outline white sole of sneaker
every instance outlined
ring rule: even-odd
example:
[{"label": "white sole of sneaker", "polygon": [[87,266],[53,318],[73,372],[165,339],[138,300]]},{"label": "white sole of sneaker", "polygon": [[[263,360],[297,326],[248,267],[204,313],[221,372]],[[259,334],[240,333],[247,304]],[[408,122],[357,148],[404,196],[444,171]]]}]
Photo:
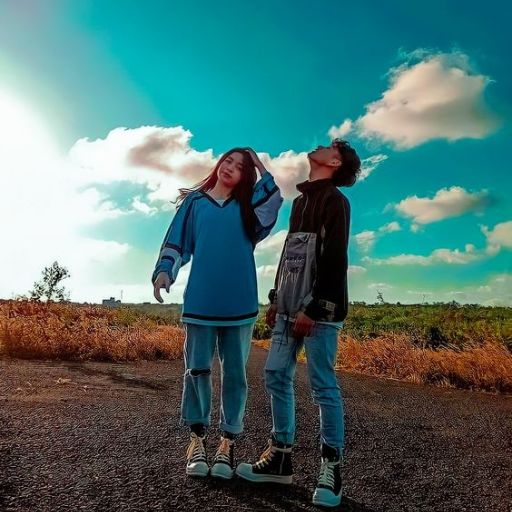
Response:
[{"label": "white sole of sneaker", "polygon": [[293,476],[265,475],[254,474],[252,471],[252,467],[250,464],[242,463],[238,465],[236,470],[236,474],[240,477],[251,482],[258,483],[276,483],[290,485],[293,481]]},{"label": "white sole of sneaker", "polygon": [[197,463],[192,466],[187,466],[186,470],[186,474],[189,476],[202,477],[207,477],[210,470],[210,469],[207,464],[203,462],[198,462],[200,463]]},{"label": "white sole of sneaker", "polygon": [[213,465],[210,471],[210,474],[212,477],[224,479],[228,480],[233,478],[235,471],[230,468],[227,464],[220,464],[218,463]]},{"label": "white sole of sneaker", "polygon": [[316,490],[313,496],[312,502],[314,505],[326,507],[337,507],[341,502],[342,496],[341,492],[339,495],[335,495],[331,492],[328,491],[324,492],[319,492]]}]

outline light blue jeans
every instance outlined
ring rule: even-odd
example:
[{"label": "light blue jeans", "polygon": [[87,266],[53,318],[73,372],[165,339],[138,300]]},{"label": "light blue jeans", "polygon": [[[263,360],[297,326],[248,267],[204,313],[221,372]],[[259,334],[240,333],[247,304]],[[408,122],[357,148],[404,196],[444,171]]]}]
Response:
[{"label": "light blue jeans", "polygon": [[227,326],[223,327],[198,325],[189,323],[185,324],[186,336],[184,347],[184,358],[185,368],[181,409],[181,424],[188,425],[200,423],[206,426],[210,425],[212,390],[211,370],[216,347],[220,363],[221,378],[220,417],[219,428],[234,435],[243,432],[243,419],[245,411],[247,391],[246,366],[250,351],[254,323],[238,326]]},{"label": "light blue jeans", "polygon": [[273,331],[271,345],[265,367],[265,381],[266,389],[271,398],[273,425],[272,434],[277,441],[288,444],[293,444],[295,439],[295,406],[294,379],[299,351],[304,345],[307,361],[307,370],[314,403],[319,406],[321,442],[338,449],[342,453],[344,442],[344,424],[342,395],[334,367],[336,359],[339,326],[316,323],[311,336],[297,339],[293,335],[293,323],[278,315]]}]

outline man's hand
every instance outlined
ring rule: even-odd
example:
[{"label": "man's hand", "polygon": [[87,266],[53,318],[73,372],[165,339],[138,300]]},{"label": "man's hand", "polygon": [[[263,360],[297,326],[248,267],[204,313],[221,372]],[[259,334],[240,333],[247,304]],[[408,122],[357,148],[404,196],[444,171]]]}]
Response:
[{"label": "man's hand", "polygon": [[266,313],[266,324],[270,327],[274,327],[276,322],[277,306],[272,304],[267,310]]},{"label": "man's hand", "polygon": [[305,313],[301,311],[297,314],[293,331],[293,335],[298,338],[306,337],[311,335],[313,329],[315,324],[315,321],[308,317]]},{"label": "man's hand", "polygon": [[160,272],[157,276],[154,285],[154,296],[159,303],[163,303],[163,299],[161,295],[160,291],[163,287],[169,293],[171,283],[169,276],[166,272]]}]

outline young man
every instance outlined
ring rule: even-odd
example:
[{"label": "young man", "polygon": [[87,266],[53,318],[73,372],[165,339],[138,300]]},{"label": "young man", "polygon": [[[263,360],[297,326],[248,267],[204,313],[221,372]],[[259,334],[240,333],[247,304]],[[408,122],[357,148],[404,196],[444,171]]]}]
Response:
[{"label": "young man", "polygon": [[268,447],[255,464],[241,463],[237,468],[237,475],[253,482],[291,483],[293,476],[291,451],[295,436],[295,401],[293,384],[298,353],[303,346],[306,352],[308,373],[314,401],[319,407],[321,443],[321,467],[317,486],[313,496],[313,504],[336,507],[341,501],[341,483],[340,464],[344,440],[343,404],[335,373],[338,333],[348,312],[348,297],[347,282],[350,206],[347,198],[336,187],[354,185],[360,170],[360,159],[347,142],[337,139],[329,146],[320,146],[308,155],[310,166],[309,180],[296,186],[302,194],[294,200],[290,220],[290,227],[281,256],[273,289],[269,294],[271,305],[267,313],[267,323],[273,327],[272,341],[265,368],[266,389],[271,398],[273,427]]}]

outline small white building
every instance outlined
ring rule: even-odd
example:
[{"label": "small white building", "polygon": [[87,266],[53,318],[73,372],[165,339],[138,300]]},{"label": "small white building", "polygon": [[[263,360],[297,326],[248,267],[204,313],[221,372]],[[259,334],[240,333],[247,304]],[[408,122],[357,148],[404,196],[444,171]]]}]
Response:
[{"label": "small white building", "polygon": [[112,307],[118,306],[121,304],[121,300],[117,299],[116,301],[115,297],[111,297],[108,299],[103,299],[102,301],[102,305]]}]

